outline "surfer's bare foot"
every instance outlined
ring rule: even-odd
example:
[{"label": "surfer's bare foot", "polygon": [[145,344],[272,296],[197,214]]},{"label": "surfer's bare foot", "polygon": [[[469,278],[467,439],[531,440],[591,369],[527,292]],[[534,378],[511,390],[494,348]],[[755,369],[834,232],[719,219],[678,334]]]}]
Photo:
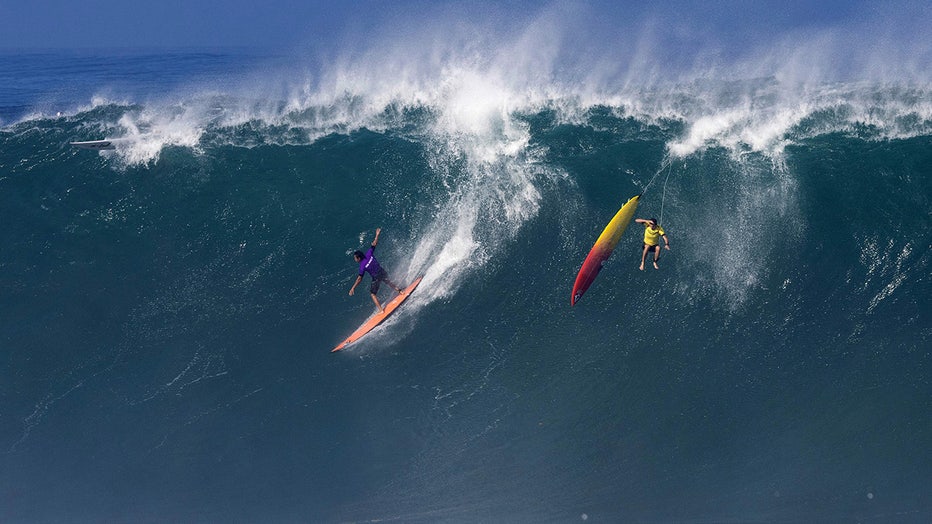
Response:
[{"label": "surfer's bare foot", "polygon": [[655,269],[659,269],[659,267],[657,263],[655,262],[654,261],[653,266]]},{"label": "surfer's bare foot", "polygon": [[644,266],[642,265],[638,268],[642,271],[644,270]]}]

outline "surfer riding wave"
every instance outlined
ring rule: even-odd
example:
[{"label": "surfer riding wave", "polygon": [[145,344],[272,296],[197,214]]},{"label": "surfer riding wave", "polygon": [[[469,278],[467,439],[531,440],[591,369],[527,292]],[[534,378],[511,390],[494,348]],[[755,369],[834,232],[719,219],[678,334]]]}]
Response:
[{"label": "surfer riding wave", "polygon": [[377,295],[382,281],[387,284],[400,294],[403,294],[403,290],[389,279],[388,273],[381,266],[374,256],[374,251],[377,245],[381,229],[380,227],[375,230],[375,236],[370,248],[366,252],[365,254],[358,250],[354,252],[354,258],[359,265],[359,273],[353,285],[349,291],[350,296],[354,295],[355,289],[362,280],[365,273],[368,272],[372,278],[372,282],[370,286],[370,293],[373,301],[380,312],[384,312],[384,308],[379,301]]}]

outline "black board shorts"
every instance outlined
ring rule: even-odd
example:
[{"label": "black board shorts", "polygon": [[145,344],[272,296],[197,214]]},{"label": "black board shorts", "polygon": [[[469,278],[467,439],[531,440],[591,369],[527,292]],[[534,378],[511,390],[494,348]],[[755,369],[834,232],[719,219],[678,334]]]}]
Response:
[{"label": "black board shorts", "polygon": [[659,244],[651,246],[651,245],[644,244],[644,245],[647,249],[648,252],[659,252],[660,245]]},{"label": "black board shorts", "polygon": [[383,281],[388,281],[388,274],[384,269],[380,269],[380,271],[372,278],[372,282],[370,286],[370,294],[377,294],[380,288],[380,283]]}]

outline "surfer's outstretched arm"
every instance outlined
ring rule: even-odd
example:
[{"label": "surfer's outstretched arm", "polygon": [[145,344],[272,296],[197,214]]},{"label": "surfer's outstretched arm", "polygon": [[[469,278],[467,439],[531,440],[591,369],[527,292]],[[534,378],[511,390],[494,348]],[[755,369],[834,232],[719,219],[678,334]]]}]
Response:
[{"label": "surfer's outstretched arm", "polygon": [[350,296],[354,295],[354,291],[357,286],[362,280],[362,276],[357,276],[357,278],[349,291]]},{"label": "surfer's outstretched arm", "polygon": [[376,247],[379,237],[381,229],[382,228],[376,228],[375,233],[375,237],[371,245],[372,247]]}]

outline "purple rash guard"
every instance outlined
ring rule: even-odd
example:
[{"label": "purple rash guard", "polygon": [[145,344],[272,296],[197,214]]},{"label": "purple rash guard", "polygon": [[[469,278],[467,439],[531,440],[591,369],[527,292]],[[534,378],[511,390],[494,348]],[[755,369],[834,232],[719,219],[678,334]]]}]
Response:
[{"label": "purple rash guard", "polygon": [[382,270],[382,269],[378,262],[375,258],[373,253],[375,248],[374,247],[370,247],[365,254],[359,266],[359,276],[363,276],[365,272],[369,272],[374,281]]}]

